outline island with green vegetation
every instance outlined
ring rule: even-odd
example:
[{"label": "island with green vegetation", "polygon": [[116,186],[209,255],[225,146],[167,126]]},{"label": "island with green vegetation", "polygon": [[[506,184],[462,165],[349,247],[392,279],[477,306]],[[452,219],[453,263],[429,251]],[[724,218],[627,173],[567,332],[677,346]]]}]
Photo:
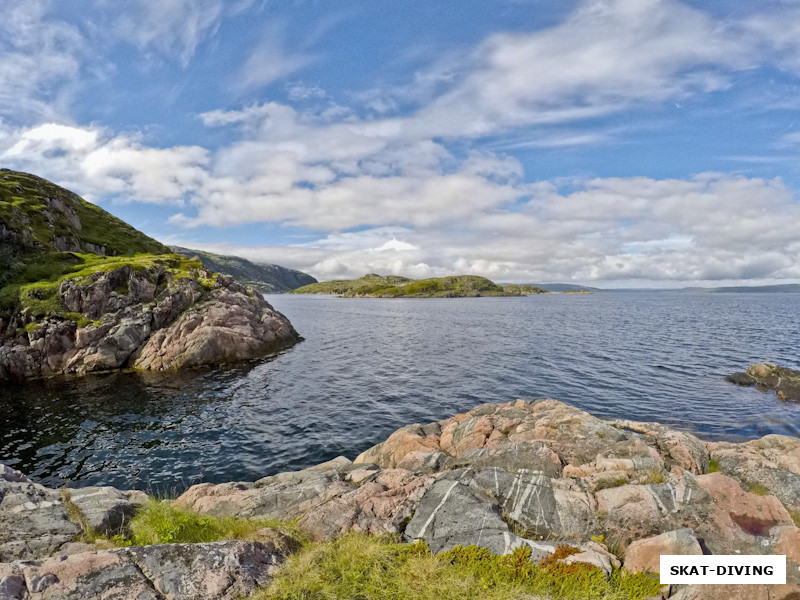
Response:
[{"label": "island with green vegetation", "polygon": [[171,252],[169,248],[73,193],[39,177],[2,168],[0,172],[0,379],[21,379],[122,369],[159,370],[223,363],[253,358],[288,347],[300,339],[287,319],[272,309],[263,297],[227,276],[207,270],[200,262]]},{"label": "island with green vegetation", "polygon": [[515,285],[501,286],[484,277],[469,275],[451,276],[416,280],[400,276],[391,275],[383,276],[375,274],[368,274],[358,279],[352,280],[336,280],[303,286],[290,292],[294,294],[330,294],[350,298],[447,298],[501,296],[519,296],[550,293],[545,290],[531,285]]}]

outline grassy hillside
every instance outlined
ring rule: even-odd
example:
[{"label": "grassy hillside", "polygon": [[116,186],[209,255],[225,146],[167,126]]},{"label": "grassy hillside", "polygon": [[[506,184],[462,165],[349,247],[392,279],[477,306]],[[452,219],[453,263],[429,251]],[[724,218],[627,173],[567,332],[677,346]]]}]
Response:
[{"label": "grassy hillside", "polygon": [[71,192],[37,176],[0,168],[0,316],[7,315],[15,309],[27,309],[35,316],[55,315],[64,316],[57,294],[59,284],[67,278],[83,278],[99,271],[108,271],[129,263],[133,268],[143,268],[159,264],[169,270],[182,273],[202,269],[201,263],[171,254],[169,248],[135,229],[131,226]]},{"label": "grassy hillside", "polygon": [[59,276],[73,269],[83,261],[72,253],[123,256],[141,254],[163,254],[171,252],[167,247],[71,192],[37,176],[0,168],[0,288],[13,283],[29,283],[55,275]]},{"label": "grassy hillside", "polygon": [[374,297],[387,298],[410,297],[468,297],[491,296],[517,296],[547,292],[531,286],[510,286],[502,287],[485,278],[472,275],[454,276],[416,280],[398,276],[382,276],[374,274],[369,274],[355,280],[337,280],[304,286],[290,292],[297,294],[336,294],[345,297]]},{"label": "grassy hillside", "polygon": [[170,246],[171,251],[187,257],[198,259],[206,269],[232,276],[240,282],[253,287],[263,293],[283,293],[305,285],[317,283],[316,279],[303,272],[273,264],[258,264],[236,256],[222,255],[175,246]]}]

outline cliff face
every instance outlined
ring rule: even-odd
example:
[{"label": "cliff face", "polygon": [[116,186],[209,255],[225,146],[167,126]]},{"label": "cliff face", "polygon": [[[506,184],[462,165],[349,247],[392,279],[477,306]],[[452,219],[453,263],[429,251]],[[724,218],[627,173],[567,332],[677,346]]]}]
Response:
[{"label": "cliff face", "polygon": [[0,170],[0,342],[0,379],[41,377],[59,374],[77,374],[123,368],[158,370],[224,363],[258,357],[290,346],[301,339],[288,321],[257,294],[230,278],[205,270],[200,262],[168,253],[169,249],[66,190],[31,175]]},{"label": "cliff face", "polygon": [[236,256],[221,255],[175,246],[170,246],[171,251],[189,258],[195,258],[201,262],[206,269],[234,277],[237,281],[253,287],[263,293],[285,293],[302,286],[317,283],[315,278],[303,272],[273,264],[258,264]]}]

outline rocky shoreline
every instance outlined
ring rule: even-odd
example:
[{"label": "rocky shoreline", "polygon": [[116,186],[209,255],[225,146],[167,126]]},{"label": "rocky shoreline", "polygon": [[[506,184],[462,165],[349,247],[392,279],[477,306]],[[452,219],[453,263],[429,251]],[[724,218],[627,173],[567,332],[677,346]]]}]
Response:
[{"label": "rocky shoreline", "polygon": [[6,318],[0,317],[0,379],[28,379],[58,375],[75,375],[120,369],[163,370],[221,364],[259,357],[294,345],[300,338],[286,317],[276,311],[261,296],[227,276],[194,269],[187,273],[170,269],[168,259],[156,259],[153,264],[138,268],[127,264],[81,278],[67,279],[58,286],[57,296],[67,312],[80,318],[67,318],[58,314],[39,316],[23,309]]},{"label": "rocky shoreline", "polygon": [[[530,547],[532,560],[552,556],[560,543],[577,549],[563,561],[588,563],[609,574],[620,566],[631,572],[657,571],[659,554],[786,554],[788,562],[786,586],[705,586],[664,589],[664,595],[682,600],[726,598],[795,599],[800,591],[800,439],[775,434],[744,443],[708,442],[659,424],[600,419],[557,400],[520,401],[483,406],[434,424],[406,426],[352,460],[343,457],[296,472],[282,473],[253,482],[194,485],[172,502],[174,506],[217,517],[292,519],[313,540],[330,540],[351,531],[398,535],[407,541],[424,540],[433,552],[474,544],[502,555],[522,546]],[[289,551],[267,540],[107,548],[75,541],[85,525],[109,536],[120,533],[146,499],[144,493],[97,487],[57,491],[33,483],[21,474],[6,467],[0,473],[0,598],[20,600],[98,597],[129,598],[232,598],[248,594],[268,583]]]}]

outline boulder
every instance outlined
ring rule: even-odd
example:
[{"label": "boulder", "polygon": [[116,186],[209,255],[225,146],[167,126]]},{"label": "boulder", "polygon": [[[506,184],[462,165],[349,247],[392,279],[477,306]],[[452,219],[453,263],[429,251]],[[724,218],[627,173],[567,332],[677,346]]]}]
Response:
[{"label": "boulder", "polygon": [[738,385],[750,386],[754,385],[763,391],[774,390],[778,398],[783,401],[794,402],[800,402],[800,371],[790,369],[768,362],[764,362],[750,366],[745,373],[734,373],[725,379]]},{"label": "boulder", "polygon": [[[0,321],[0,379],[25,379],[63,374],[79,374],[117,369],[163,370],[225,363],[260,357],[292,345],[301,339],[285,317],[274,309],[258,294],[223,275],[215,276],[200,269],[178,275],[167,267],[172,259],[167,255],[152,266],[136,269],[129,265],[63,281],[57,291],[62,310],[35,319],[23,311],[12,316],[6,325]],[[80,314],[83,319],[76,321],[63,315]]]},{"label": "boulder", "polygon": [[85,487],[87,488],[69,489],[69,499],[81,512],[86,523],[95,533],[111,537],[115,535],[124,533],[126,525],[135,515],[138,508],[149,499],[144,492],[136,491],[121,491],[111,487]]},{"label": "boulder", "polygon": [[684,528],[668,532],[655,536],[635,541],[629,545],[625,552],[624,563],[625,569],[632,573],[644,571],[654,573],[660,573],[660,555],[703,555],[702,549],[692,530]]},{"label": "boulder", "polygon": [[783,435],[772,434],[759,439],[743,443],[715,442],[707,444],[710,455],[718,464],[721,471],[735,479],[745,488],[760,486],[770,494],[776,496],[788,507],[800,511],[800,439]]},{"label": "boulder", "polygon": [[8,562],[19,559],[32,559],[52,554],[68,543],[73,541],[82,531],[80,526],[70,521],[59,492],[33,483],[0,481],[0,562]]}]

